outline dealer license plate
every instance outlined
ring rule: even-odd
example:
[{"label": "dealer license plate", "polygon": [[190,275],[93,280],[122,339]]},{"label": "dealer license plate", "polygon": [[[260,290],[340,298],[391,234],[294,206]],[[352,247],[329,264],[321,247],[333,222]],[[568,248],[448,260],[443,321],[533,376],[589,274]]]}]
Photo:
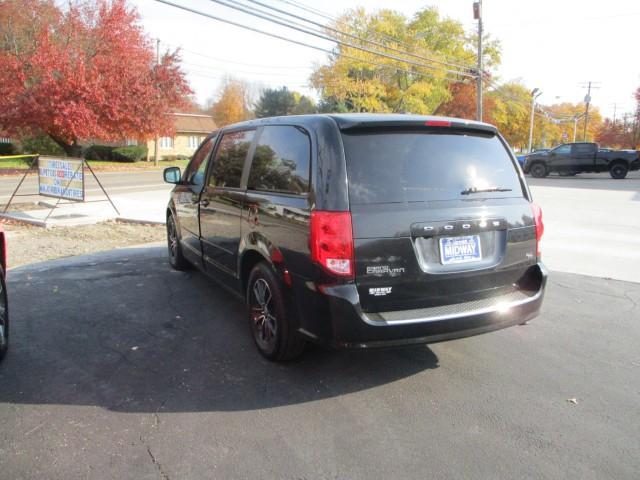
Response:
[{"label": "dealer license plate", "polygon": [[441,263],[444,265],[464,263],[477,261],[482,259],[480,239],[478,235],[473,235],[469,236],[449,237],[439,238]]}]

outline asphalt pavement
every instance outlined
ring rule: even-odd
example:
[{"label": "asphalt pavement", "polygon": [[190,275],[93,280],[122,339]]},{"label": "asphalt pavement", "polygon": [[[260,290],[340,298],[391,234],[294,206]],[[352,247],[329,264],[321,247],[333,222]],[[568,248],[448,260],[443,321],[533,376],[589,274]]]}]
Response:
[{"label": "asphalt pavement", "polygon": [[373,351],[329,351],[312,347],[298,362],[282,365],[266,362],[254,349],[242,303],[198,272],[171,272],[163,247],[123,250],[47,262],[10,270],[9,282],[13,346],[0,367],[0,478],[5,479],[61,478],[176,479],[390,479],[460,478],[469,479],[636,479],[640,477],[640,308],[640,284],[552,272],[542,315],[527,325],[475,337],[427,346]]},{"label": "asphalt pavement", "polygon": [[[544,208],[546,229],[542,256],[552,271],[541,316],[527,325],[446,343],[400,349],[361,351],[328,351],[312,346],[301,360],[280,366],[263,360],[253,346],[242,303],[200,273],[170,271],[163,246],[121,250],[30,265],[9,270],[8,282],[12,327],[12,348],[0,368],[0,479],[64,478],[219,479],[422,479],[426,478],[503,479],[640,479],[640,284],[610,279],[639,280],[640,176],[637,172],[623,182],[601,175],[529,180],[535,199]],[[123,197],[148,201],[165,195],[169,188],[158,182],[159,172],[101,174],[108,188],[119,188]],[[6,194],[7,178],[0,179],[0,195]]]}]

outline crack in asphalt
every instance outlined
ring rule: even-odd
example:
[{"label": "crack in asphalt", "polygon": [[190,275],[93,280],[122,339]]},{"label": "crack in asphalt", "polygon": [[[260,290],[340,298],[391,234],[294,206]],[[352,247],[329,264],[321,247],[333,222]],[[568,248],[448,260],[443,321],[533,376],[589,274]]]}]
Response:
[{"label": "crack in asphalt", "polygon": [[139,438],[146,448],[149,456],[152,462],[157,469],[160,475],[163,480],[170,480],[169,476],[164,470],[160,462],[156,458],[152,452],[150,446],[146,442],[142,436]]}]

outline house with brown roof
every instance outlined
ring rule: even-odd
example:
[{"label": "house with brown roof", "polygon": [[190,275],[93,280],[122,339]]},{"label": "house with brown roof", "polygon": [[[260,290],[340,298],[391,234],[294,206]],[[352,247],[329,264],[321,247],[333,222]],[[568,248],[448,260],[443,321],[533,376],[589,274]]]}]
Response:
[{"label": "house with brown roof", "polygon": [[[217,129],[217,127],[212,117],[204,114],[182,113],[173,113],[175,121],[175,134],[171,136],[160,137],[158,143],[158,156],[160,160],[172,159],[186,157],[191,157],[197,148],[207,135]],[[154,157],[155,140],[152,139],[147,142],[148,154],[148,159],[153,161]]]}]

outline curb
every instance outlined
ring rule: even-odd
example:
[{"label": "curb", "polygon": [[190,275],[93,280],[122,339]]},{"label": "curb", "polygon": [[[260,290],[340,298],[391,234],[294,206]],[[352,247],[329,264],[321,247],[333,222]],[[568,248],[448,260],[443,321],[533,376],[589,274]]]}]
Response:
[{"label": "curb", "polygon": [[115,220],[120,222],[133,224],[152,225],[165,225],[167,221],[148,220],[132,218],[122,217],[116,217]]}]

